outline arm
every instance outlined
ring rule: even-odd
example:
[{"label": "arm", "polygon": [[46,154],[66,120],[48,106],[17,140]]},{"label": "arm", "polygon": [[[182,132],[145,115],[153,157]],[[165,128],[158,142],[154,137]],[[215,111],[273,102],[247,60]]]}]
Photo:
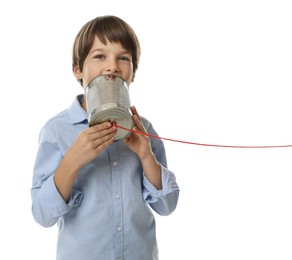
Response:
[{"label": "arm", "polygon": [[69,212],[74,207],[78,206],[82,198],[83,194],[74,184],[76,178],[81,167],[93,159],[114,140],[113,137],[115,133],[116,129],[107,123],[88,128],[81,132],[67,152],[63,155],[58,143],[51,130],[43,129],[39,142],[39,147],[35,163],[33,177],[33,183],[31,191],[32,201],[32,212],[36,221],[43,226],[49,227],[56,223],[59,217]]},{"label": "arm", "polygon": [[[132,151],[136,153],[140,160],[141,161],[144,173],[147,178],[158,190],[162,189],[162,184],[160,164],[158,162],[152,150],[151,143],[149,137],[139,134],[133,133],[128,137],[124,141]],[[133,114],[134,130],[146,133],[146,129],[144,127],[141,119],[135,107],[131,108]]]},{"label": "arm", "polygon": [[79,134],[76,140],[65,155],[55,173],[54,177],[54,181],[57,189],[65,201],[68,201],[72,188],[80,168],[88,163],[98,156],[100,153],[114,141],[114,136],[116,132],[116,127],[111,125],[111,123],[107,122],[102,124],[93,126],[85,130]]},{"label": "arm", "polygon": [[[177,205],[179,194],[179,188],[176,181],[175,175],[167,169],[167,163],[164,146],[162,141],[158,139],[149,139],[149,137],[139,134],[132,133],[124,142],[136,153],[141,161],[144,173],[143,187],[143,196],[145,200],[152,208],[156,212],[161,215],[168,215],[173,212]],[[158,135],[147,120],[145,121],[147,130],[144,128],[142,121],[135,108],[132,108],[133,116],[135,125],[134,129],[146,133],[148,132],[154,135]]]}]

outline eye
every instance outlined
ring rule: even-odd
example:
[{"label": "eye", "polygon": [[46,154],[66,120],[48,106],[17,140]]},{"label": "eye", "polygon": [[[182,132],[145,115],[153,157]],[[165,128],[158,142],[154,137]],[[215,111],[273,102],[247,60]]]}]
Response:
[{"label": "eye", "polygon": [[119,60],[124,61],[131,61],[131,59],[129,57],[125,56],[121,56],[120,55]]},{"label": "eye", "polygon": [[93,57],[96,59],[104,59],[106,57],[104,55],[100,54],[96,55]]}]

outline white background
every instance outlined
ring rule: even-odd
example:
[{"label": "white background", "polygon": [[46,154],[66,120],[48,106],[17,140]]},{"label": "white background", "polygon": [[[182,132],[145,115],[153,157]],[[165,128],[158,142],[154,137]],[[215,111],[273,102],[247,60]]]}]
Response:
[{"label": "white background", "polygon": [[[121,17],[133,27],[141,41],[142,55],[135,82],[130,87],[131,100],[141,114],[149,119],[162,137],[194,142],[231,145],[281,145],[292,144],[291,96],[292,42],[292,8],[289,0],[201,1],[118,1],[74,1],[55,1],[12,0],[0,2],[0,19],[1,39],[0,43],[1,89],[1,200],[1,241],[0,259],[50,260],[55,258],[57,227],[43,228],[34,222],[31,213],[30,188],[39,130],[47,119],[70,105],[76,94],[83,92],[71,73],[71,49],[76,34],[84,23],[98,15],[113,14]],[[156,216],[158,240],[161,260],[265,259],[292,260],[292,211],[291,207],[292,191],[292,148],[262,149],[236,149],[205,147],[165,141],[170,169],[175,172],[181,191],[179,203],[175,212],[167,217]]]}]

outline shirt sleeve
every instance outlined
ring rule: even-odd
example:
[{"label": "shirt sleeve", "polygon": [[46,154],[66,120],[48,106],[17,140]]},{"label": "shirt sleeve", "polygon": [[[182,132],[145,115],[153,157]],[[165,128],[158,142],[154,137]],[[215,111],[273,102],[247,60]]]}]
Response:
[{"label": "shirt sleeve", "polygon": [[[174,173],[170,171],[167,167],[167,162],[165,150],[162,140],[158,139],[151,139],[151,144],[154,155],[155,154],[156,158],[160,164],[162,180],[162,190],[157,190],[155,186],[147,179],[145,174],[143,180],[143,195],[144,199],[150,206],[155,212],[161,215],[168,215],[172,213],[175,209],[177,205],[179,196],[179,187],[176,180]],[[144,118],[143,123],[147,130],[151,134],[157,136],[157,134],[150,123]]]},{"label": "shirt sleeve", "polygon": [[143,195],[145,200],[151,207],[154,211],[161,215],[168,215],[172,213],[175,209],[177,205],[179,194],[179,188],[175,178],[175,175],[165,167],[161,165],[162,185],[162,190],[158,190],[152,185],[148,179],[144,176],[143,182],[144,188]]},{"label": "shirt sleeve", "polygon": [[33,182],[31,191],[32,203],[32,213],[36,222],[45,227],[53,226],[61,216],[69,212],[74,207],[78,206],[82,199],[83,193],[74,188],[73,189],[69,201],[66,203],[59,193],[54,182],[54,174],[63,157],[63,156],[56,142],[50,133],[44,129],[42,129],[39,140],[39,146],[33,172]]}]

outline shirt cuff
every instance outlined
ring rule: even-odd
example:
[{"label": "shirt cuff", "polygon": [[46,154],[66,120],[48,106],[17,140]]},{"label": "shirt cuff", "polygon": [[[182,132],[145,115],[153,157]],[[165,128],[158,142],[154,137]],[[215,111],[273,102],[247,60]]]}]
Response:
[{"label": "shirt cuff", "polygon": [[162,165],[160,165],[161,171],[162,185],[162,189],[160,190],[156,189],[156,187],[149,181],[145,175],[144,174],[143,183],[144,187],[143,194],[144,200],[148,202],[149,203],[153,203],[157,201],[157,199],[163,197],[172,192],[179,189],[176,180],[175,175],[170,171]]},{"label": "shirt cuff", "polygon": [[70,198],[68,202],[66,203],[58,191],[54,182],[54,176],[52,175],[43,185],[41,192],[41,197],[47,210],[48,215],[51,217],[58,217],[63,215],[70,211],[72,208],[78,206],[82,200],[83,194],[81,191],[73,190],[75,189],[72,190]]}]

